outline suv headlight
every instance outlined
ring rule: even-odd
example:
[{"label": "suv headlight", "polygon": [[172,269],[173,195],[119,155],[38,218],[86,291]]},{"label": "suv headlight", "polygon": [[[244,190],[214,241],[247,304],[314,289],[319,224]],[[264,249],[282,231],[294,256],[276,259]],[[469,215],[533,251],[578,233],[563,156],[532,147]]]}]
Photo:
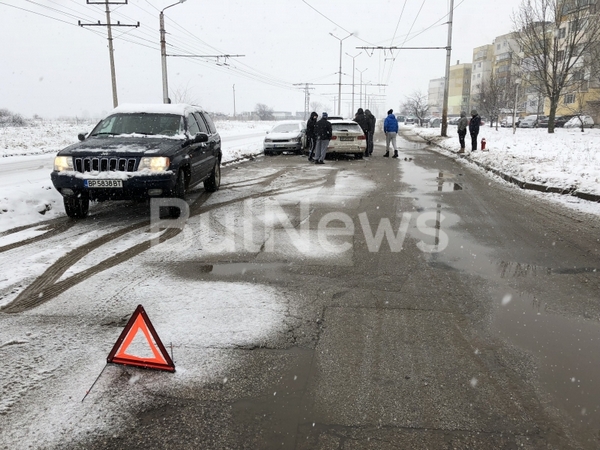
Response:
[{"label": "suv headlight", "polygon": [[143,157],[140,162],[138,169],[138,171],[142,170],[147,169],[151,171],[163,171],[167,170],[170,164],[170,159],[167,157]]},{"label": "suv headlight", "polygon": [[72,157],[68,156],[56,156],[54,162],[54,171],[60,172],[63,171],[72,171],[73,169],[73,161]]}]

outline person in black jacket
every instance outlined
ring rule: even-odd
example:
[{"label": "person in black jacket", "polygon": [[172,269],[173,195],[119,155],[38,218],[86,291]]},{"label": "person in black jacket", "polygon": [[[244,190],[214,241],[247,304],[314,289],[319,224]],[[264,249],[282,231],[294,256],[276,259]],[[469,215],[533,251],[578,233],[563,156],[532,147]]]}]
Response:
[{"label": "person in black jacket", "polygon": [[477,151],[477,139],[481,123],[481,118],[474,108],[471,112],[472,117],[469,122],[469,132],[471,137],[472,147],[472,151]]},{"label": "person in black jacket", "polygon": [[373,152],[374,142],[373,140],[375,131],[376,119],[369,109],[365,109],[365,115],[369,123],[369,127],[367,137],[367,150],[370,157]]},{"label": "person in black jacket", "polygon": [[318,115],[316,112],[312,112],[307,122],[306,128],[307,146],[309,153],[309,161],[314,161],[314,153],[317,139],[316,138],[315,126],[316,126]]},{"label": "person in black jacket", "polygon": [[324,164],[324,160],[326,155],[326,151],[332,136],[332,128],[331,124],[328,120],[328,114],[325,112],[323,112],[320,120],[316,122],[315,129],[317,139],[315,151],[315,164]]},{"label": "person in black jacket", "polygon": [[[368,136],[370,123],[365,114],[362,108],[358,108],[358,109],[353,120],[354,121],[360,126],[365,136],[365,138]],[[365,151],[365,156],[369,156],[368,147]]]}]

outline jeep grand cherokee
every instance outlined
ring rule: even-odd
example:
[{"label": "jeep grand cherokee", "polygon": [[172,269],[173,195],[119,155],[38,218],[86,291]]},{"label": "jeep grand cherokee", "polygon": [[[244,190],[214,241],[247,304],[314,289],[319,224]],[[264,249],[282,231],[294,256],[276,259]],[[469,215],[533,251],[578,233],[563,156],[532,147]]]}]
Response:
[{"label": "jeep grand cherokee", "polygon": [[56,189],[62,194],[66,213],[69,217],[80,218],[88,216],[89,201],[120,200],[135,200],[156,197],[175,197],[183,199],[187,190],[203,181],[205,190],[212,192],[220,188],[221,139],[209,115],[197,107],[184,104],[158,104],[154,105],[123,105],[116,108],[87,135],[79,134],[80,143],[69,146],[57,153],[51,178]]}]

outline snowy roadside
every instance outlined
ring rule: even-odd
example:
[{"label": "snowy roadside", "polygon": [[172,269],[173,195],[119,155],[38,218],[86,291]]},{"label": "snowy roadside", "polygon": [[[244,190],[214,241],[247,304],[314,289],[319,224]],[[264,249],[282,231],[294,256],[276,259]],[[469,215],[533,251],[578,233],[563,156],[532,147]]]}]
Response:
[{"label": "snowy roadside", "polygon": [[[469,165],[471,160],[481,166],[492,168],[521,181],[569,191],[576,191],[600,196],[600,129],[586,129],[584,133],[577,129],[557,128],[554,134],[548,134],[547,129],[517,129],[514,134],[512,128],[495,128],[483,126],[478,136],[479,150],[473,153],[469,152],[470,137],[467,133],[467,158],[459,160]],[[448,126],[448,137],[440,137],[440,128],[428,128],[410,127],[414,133],[427,139],[439,147],[444,154],[455,155],[460,148],[455,126]],[[572,196],[531,191],[532,195],[540,196],[555,202],[561,203],[582,212],[600,215],[600,203],[580,199]],[[481,151],[481,138],[486,140],[486,151]],[[408,127],[403,127],[406,132]]]}]

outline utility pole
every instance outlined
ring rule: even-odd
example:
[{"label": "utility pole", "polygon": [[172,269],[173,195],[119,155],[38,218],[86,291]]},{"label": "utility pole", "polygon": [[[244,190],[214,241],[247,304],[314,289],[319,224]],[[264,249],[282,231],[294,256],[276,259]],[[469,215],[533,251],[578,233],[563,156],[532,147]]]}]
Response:
[{"label": "utility pole", "polygon": [[357,49],[372,50],[426,50],[445,49],[447,53],[446,60],[446,70],[444,94],[442,119],[441,130],[441,136],[447,137],[447,121],[448,99],[450,64],[451,54],[452,28],[454,4],[454,0],[450,0],[450,7],[448,25],[448,36],[447,45],[444,47],[384,47],[380,46],[374,47],[356,47]]},{"label": "utility pole", "polygon": [[340,44],[339,67],[339,78],[338,87],[339,85],[338,94],[338,107],[337,114],[341,116],[341,88],[342,82],[341,84],[342,68],[342,42],[353,35],[353,33],[350,33],[349,35],[342,39],[339,38],[332,33],[329,33],[330,35],[339,40]]},{"label": "utility pole", "polygon": [[311,83],[297,83],[293,85],[296,86],[300,86],[304,85],[305,98],[304,111],[304,120],[308,119],[309,110],[310,106],[310,90],[315,88],[311,88],[308,86],[313,84]]},{"label": "utility pole", "polygon": [[441,129],[441,136],[447,137],[447,121],[448,109],[449,87],[450,66],[451,58],[452,30],[453,14],[454,4],[454,0],[450,0],[450,6],[448,26],[448,34],[446,63],[445,78],[445,82],[443,104],[442,116]]},{"label": "utility pole", "polygon": [[163,103],[167,104],[171,102],[168,95],[167,67],[166,54],[166,43],[164,21],[164,11],[169,8],[176,5],[184,2],[186,0],[180,0],[177,2],[167,6],[161,10],[159,15],[160,35],[161,57],[162,74],[163,96]]},{"label": "utility pole", "polygon": [[360,75],[360,86],[359,103],[359,107],[363,107],[364,105],[364,103],[362,101],[362,91],[363,93],[362,86],[363,88],[362,76],[363,72],[364,72],[369,69],[367,68],[363,70],[362,71],[357,69],[355,70],[359,71]]},{"label": "utility pole", "polygon": [[108,0],[96,2],[92,0],[86,0],[86,3],[90,5],[105,5],[106,9],[106,24],[101,24],[99,20],[97,24],[83,24],[78,20],[78,25],[82,27],[89,26],[107,26],[110,65],[112,86],[113,102],[113,107],[118,107],[118,102],[116,80],[116,74],[114,60],[114,54],[112,32],[112,27],[139,27],[140,23],[139,22],[135,25],[120,24],[120,21],[115,24],[111,24],[110,11],[109,4],[122,5],[126,5],[128,0],[124,0],[124,2],[117,2]]},{"label": "utility pole", "polygon": [[347,56],[351,57],[353,61],[352,72],[352,107],[351,105],[352,110],[352,114],[354,114],[355,109],[354,108],[354,104],[355,84],[355,58],[359,56],[362,52],[360,52],[354,56],[350,55],[351,54],[346,53]]},{"label": "utility pole", "polygon": [[233,117],[235,120],[236,116],[236,109],[235,88],[235,84],[233,84],[233,108],[234,112],[233,113]]}]

